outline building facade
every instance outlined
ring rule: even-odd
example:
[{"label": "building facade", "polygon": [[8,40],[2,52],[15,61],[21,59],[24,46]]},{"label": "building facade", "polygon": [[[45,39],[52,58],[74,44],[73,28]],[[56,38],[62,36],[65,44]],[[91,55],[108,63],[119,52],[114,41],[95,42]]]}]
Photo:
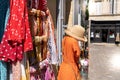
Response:
[{"label": "building facade", "polygon": [[90,0],[89,3],[89,10],[90,18],[89,16],[90,24],[90,36],[91,42],[99,42],[114,43],[115,41],[117,32],[118,33],[120,33],[120,0]]}]

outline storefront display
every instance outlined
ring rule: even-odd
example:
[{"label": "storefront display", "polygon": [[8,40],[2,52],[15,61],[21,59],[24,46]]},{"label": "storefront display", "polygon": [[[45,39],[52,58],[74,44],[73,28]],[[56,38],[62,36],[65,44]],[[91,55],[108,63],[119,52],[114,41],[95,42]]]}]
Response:
[{"label": "storefront display", "polygon": [[[91,42],[100,42],[111,43],[115,43],[116,35],[116,33],[120,33],[120,24],[119,26],[120,21],[91,21]],[[94,32],[94,36],[93,38],[93,34]]]},{"label": "storefront display", "polygon": [[[10,3],[6,5],[10,5],[10,8],[9,10],[7,6],[5,13],[7,13],[6,17],[2,20],[7,20],[8,18],[8,23],[7,21],[4,21],[3,25],[1,30],[3,30],[1,35],[3,35],[2,39],[1,37],[0,50],[0,80],[55,80],[54,70],[52,65],[56,65],[58,62],[58,60],[55,37],[54,32],[54,26],[52,18],[50,11],[47,6],[47,0],[10,0]],[[2,0],[0,2],[6,4],[6,1]],[[5,22],[6,22],[7,25],[5,25]],[[4,70],[4,75],[3,73]],[[9,63],[9,67],[8,65]]]}]

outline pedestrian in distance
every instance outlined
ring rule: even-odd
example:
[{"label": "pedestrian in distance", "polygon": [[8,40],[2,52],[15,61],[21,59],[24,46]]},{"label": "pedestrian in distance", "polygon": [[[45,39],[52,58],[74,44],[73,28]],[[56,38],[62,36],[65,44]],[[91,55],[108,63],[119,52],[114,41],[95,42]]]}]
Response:
[{"label": "pedestrian in distance", "polygon": [[116,35],[116,38],[115,43],[118,47],[119,46],[120,40],[120,36],[118,32]]},{"label": "pedestrian in distance", "polygon": [[59,69],[58,74],[57,80],[81,80],[81,78],[79,70],[79,59],[81,52],[78,41],[86,42],[87,40],[88,39],[84,36],[85,30],[82,26],[76,25],[72,25],[74,26],[69,27],[69,25],[65,31],[66,35],[64,37],[62,41],[62,55],[63,59]]}]

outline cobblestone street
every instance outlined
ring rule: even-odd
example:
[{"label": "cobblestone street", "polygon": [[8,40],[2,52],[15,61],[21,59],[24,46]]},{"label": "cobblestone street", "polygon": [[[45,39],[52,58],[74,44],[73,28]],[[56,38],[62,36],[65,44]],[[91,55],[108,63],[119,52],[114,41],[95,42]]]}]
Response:
[{"label": "cobblestone street", "polygon": [[88,77],[89,79],[87,80],[120,80],[120,46],[116,46],[115,44],[101,43],[91,43],[90,47],[89,60],[89,68]]}]

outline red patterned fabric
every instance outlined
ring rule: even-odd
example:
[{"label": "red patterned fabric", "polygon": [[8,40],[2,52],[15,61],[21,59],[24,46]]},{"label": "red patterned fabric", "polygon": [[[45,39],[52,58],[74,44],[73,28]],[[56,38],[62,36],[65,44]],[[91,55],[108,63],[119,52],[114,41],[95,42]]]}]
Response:
[{"label": "red patterned fabric", "polygon": [[28,15],[26,3],[26,0],[9,0],[11,1],[10,4],[10,15],[8,23],[2,39],[0,46],[0,60],[7,61],[11,60],[10,61],[22,60],[23,52],[25,52],[33,49],[32,42],[32,41],[29,25],[28,19]]}]

